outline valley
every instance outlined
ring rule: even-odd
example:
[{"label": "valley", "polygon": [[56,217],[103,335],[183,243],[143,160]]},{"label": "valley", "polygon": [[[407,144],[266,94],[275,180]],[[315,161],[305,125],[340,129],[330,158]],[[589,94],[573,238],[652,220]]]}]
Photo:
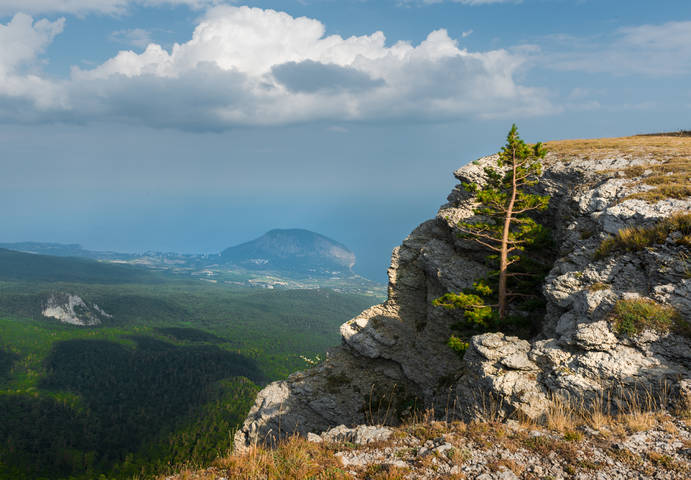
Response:
[{"label": "valley", "polygon": [[344,293],[325,288],[260,288],[236,284],[202,282],[190,275],[81,258],[38,255],[0,249],[0,479],[121,478],[160,473],[181,462],[204,464],[231,447],[231,433],[243,420],[259,388],[307,365],[301,357],[314,358],[339,342],[338,325],[377,301],[376,297]]}]

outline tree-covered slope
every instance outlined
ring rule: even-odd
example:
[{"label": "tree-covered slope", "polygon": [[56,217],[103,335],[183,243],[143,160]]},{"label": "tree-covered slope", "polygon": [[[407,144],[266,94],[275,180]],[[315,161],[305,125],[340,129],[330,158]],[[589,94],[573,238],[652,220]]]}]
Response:
[{"label": "tree-covered slope", "polygon": [[[314,357],[338,342],[338,325],[370,305],[373,299],[326,290],[270,291],[177,280],[163,275],[161,283],[126,283],[20,282],[0,281],[0,479],[93,479],[102,474],[110,478],[128,478],[165,471],[173,464],[192,461],[203,465],[231,447],[231,433],[244,418],[260,386],[271,380],[282,378],[306,364],[299,356]],[[79,327],[43,317],[40,309],[46,297],[57,291],[78,295],[90,304],[96,303],[112,316],[96,326]]]},{"label": "tree-covered slope", "polygon": [[135,266],[125,265],[108,264],[82,258],[70,257],[63,257],[33,254],[0,248],[0,281],[65,282],[99,283],[104,284],[156,282],[160,280],[155,273]]}]

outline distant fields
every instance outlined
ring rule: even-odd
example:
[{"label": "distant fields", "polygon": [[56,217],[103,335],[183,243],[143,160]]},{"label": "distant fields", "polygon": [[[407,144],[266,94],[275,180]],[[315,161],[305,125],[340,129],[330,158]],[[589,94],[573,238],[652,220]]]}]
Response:
[{"label": "distant fields", "polygon": [[[342,294],[327,290],[265,290],[225,286],[138,271],[116,270],[116,282],[64,281],[60,266],[47,272],[33,265],[29,279],[0,274],[0,381],[0,478],[24,479],[45,478],[125,478],[156,473],[182,461],[207,462],[230,447],[231,434],[248,410],[260,386],[306,366],[300,355],[312,357],[339,343],[338,326],[375,302],[376,298]],[[98,305],[114,317],[95,327],[70,326],[41,316],[42,301],[54,292],[72,293]],[[108,280],[109,271],[96,271]]]}]

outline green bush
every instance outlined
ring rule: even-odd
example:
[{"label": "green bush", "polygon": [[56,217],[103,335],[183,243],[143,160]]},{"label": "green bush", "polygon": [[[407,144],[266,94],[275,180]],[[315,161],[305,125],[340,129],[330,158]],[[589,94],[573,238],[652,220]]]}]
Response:
[{"label": "green bush", "polygon": [[469,347],[469,343],[462,339],[453,335],[449,339],[447,343],[448,346],[462,357],[463,357],[465,353]]},{"label": "green bush", "polygon": [[647,329],[651,329],[661,333],[672,331],[688,336],[689,325],[673,307],[662,305],[650,299],[642,298],[640,299],[620,300],[616,303],[610,316],[614,329],[618,333],[630,336],[635,336]]}]

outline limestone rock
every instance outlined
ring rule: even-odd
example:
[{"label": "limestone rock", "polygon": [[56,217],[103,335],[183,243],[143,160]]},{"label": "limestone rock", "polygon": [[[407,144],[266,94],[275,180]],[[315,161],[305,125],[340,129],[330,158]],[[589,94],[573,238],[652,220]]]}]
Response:
[{"label": "limestone rock", "polygon": [[78,295],[67,293],[54,293],[49,295],[43,307],[42,315],[47,318],[52,318],[58,320],[63,323],[80,326],[95,326],[100,324],[104,321],[113,317],[106,312],[95,303],[89,305]]},{"label": "limestone rock", "polygon": [[381,442],[389,439],[393,433],[392,429],[381,426],[376,426],[360,425],[354,428],[349,428],[344,425],[340,425],[322,433],[320,437],[323,441],[333,443],[349,443],[357,445],[365,445],[374,442]]}]

